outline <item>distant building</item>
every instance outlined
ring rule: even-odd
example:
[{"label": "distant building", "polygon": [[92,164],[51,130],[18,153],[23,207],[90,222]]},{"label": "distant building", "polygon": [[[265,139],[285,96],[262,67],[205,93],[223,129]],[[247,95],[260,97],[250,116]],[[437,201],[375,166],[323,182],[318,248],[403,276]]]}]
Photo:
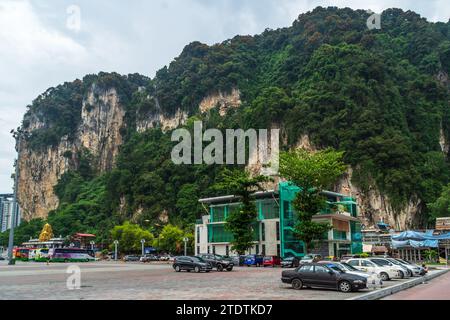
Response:
[{"label": "distant building", "polygon": [[450,217],[445,217],[441,218],[437,218],[436,221],[436,231],[441,232],[446,231],[450,231]]},{"label": "distant building", "polygon": [[[257,221],[253,224],[254,236],[254,247],[247,253],[281,257],[296,256],[301,257],[306,254],[303,243],[296,238],[294,232],[294,227],[297,220],[292,203],[296,195],[301,189],[287,182],[281,182],[278,191],[259,192],[254,195],[257,212]],[[311,250],[324,256],[340,257],[341,255],[362,253],[361,225],[357,215],[357,205],[354,199],[345,195],[332,192],[324,191],[323,195],[328,198],[328,208],[313,217],[313,221],[329,223],[333,228],[321,239],[321,246]],[[200,200],[209,213],[196,223],[195,254],[210,253],[225,255],[232,255],[231,248],[232,235],[225,228],[227,216],[233,211],[240,208],[239,198],[231,196],[220,197]]]},{"label": "distant building", "polygon": [[[4,232],[10,229],[12,224],[12,219],[14,207],[13,194],[0,194],[0,232]],[[20,209],[17,203],[16,206],[16,214],[15,216],[14,227],[20,226],[21,218]]]},{"label": "distant building", "polygon": [[59,238],[53,238],[48,241],[42,242],[38,240],[40,239],[31,239],[28,241],[22,244],[22,247],[28,248],[39,249],[46,248],[50,249],[55,248],[63,248],[66,241],[66,238],[64,238],[60,236]]}]

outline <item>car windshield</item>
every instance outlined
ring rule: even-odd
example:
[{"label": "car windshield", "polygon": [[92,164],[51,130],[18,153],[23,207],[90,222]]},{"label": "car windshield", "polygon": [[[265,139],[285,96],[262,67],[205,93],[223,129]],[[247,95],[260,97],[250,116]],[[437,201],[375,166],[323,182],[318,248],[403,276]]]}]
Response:
[{"label": "car windshield", "polygon": [[342,266],[335,264],[328,264],[327,266],[333,270],[341,273],[345,272],[345,270]]},{"label": "car windshield", "polygon": [[386,264],[384,264],[379,260],[372,260],[370,261],[376,264],[376,265],[382,267],[386,266]]},{"label": "car windshield", "polygon": [[309,255],[305,255],[307,256],[303,257],[303,260],[306,260],[313,259],[313,256]]},{"label": "car windshield", "polygon": [[355,268],[351,265],[346,263],[341,263],[342,266],[346,269],[350,271],[357,271],[359,270]]},{"label": "car windshield", "polygon": [[196,262],[204,262],[204,260],[202,258],[198,257],[192,257],[193,261]]},{"label": "car windshield", "polygon": [[294,259],[294,257],[288,257],[283,260],[285,261],[293,261]]},{"label": "car windshield", "polygon": [[412,264],[404,260],[400,259],[395,259],[400,262],[408,265],[412,265]]},{"label": "car windshield", "polygon": [[401,265],[401,263],[400,262],[395,260],[396,259],[390,259],[387,261],[391,262],[396,265]]}]

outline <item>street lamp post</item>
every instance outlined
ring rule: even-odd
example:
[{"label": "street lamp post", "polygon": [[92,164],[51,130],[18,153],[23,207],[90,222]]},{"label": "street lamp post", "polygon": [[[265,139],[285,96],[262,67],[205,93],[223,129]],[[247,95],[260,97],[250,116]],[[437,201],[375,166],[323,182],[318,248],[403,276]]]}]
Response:
[{"label": "street lamp post", "polygon": [[187,256],[187,244],[189,240],[189,239],[185,237],[183,240],[184,242],[184,255]]},{"label": "street lamp post", "polygon": [[18,203],[17,205],[18,184],[19,166],[20,144],[21,141],[20,136],[20,132],[16,132],[12,131],[13,136],[16,140],[17,151],[18,153],[17,159],[15,162],[14,190],[13,201],[13,206],[11,216],[11,223],[9,236],[8,251],[8,264],[11,265],[16,264],[13,256],[14,238],[14,229],[17,215]]},{"label": "street lamp post", "polygon": [[115,249],[115,261],[117,261],[118,246],[119,242],[120,241],[116,240],[114,241]]},{"label": "street lamp post", "polygon": [[142,248],[142,255],[143,257],[145,253],[144,250],[145,252],[144,246],[146,242],[146,240],[144,239],[141,240]]}]

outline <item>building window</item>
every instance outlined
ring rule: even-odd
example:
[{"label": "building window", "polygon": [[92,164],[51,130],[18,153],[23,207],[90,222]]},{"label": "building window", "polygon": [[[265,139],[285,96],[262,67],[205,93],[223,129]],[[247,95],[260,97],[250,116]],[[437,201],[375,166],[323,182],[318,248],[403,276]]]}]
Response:
[{"label": "building window", "polygon": [[216,254],[216,247],[215,246],[211,247],[213,248],[213,254]]},{"label": "building window", "polygon": [[265,236],[265,223],[262,223],[261,226],[261,237],[263,242],[264,242],[266,241]]},{"label": "building window", "polygon": [[284,219],[290,220],[291,218],[292,220],[292,214],[290,210],[290,205],[289,201],[283,201],[283,211]]},{"label": "building window", "polygon": [[280,241],[280,222],[277,222],[276,225],[276,229],[277,241]]},{"label": "building window", "polygon": [[277,246],[277,256],[280,257],[281,255],[281,246],[279,243]]},{"label": "building window", "polygon": [[264,255],[265,257],[266,253],[266,246],[264,243],[262,246],[262,255]]},{"label": "building window", "polygon": [[210,247],[208,245],[207,249],[207,253],[210,254]]},{"label": "building window", "polygon": [[197,254],[200,255],[200,246],[197,246]]},{"label": "building window", "polygon": [[229,256],[230,251],[229,253],[229,247],[227,244],[226,249],[226,256]]}]

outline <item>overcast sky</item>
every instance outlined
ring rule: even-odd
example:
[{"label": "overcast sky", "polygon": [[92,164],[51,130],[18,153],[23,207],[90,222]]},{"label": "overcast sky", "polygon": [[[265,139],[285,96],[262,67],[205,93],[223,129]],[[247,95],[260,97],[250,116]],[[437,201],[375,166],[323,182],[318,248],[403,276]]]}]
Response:
[{"label": "overcast sky", "polygon": [[[189,42],[197,40],[211,45],[239,34],[254,34],[262,32],[266,28],[288,27],[298,15],[308,11],[319,5],[326,6],[350,7],[354,9],[370,9],[376,12],[393,7],[414,10],[432,21],[448,21],[450,16],[450,2],[446,0],[405,0],[401,1],[379,0],[352,1],[338,0],[319,1],[305,0],[78,0],[0,0],[0,193],[8,193],[12,191],[11,175],[15,156],[14,143],[9,131],[19,126],[27,105],[36,97],[50,87],[79,78],[88,73],[109,72],[115,71],[124,74],[136,72],[153,77],[156,70],[170,63]],[[76,11],[73,6],[80,9],[80,25],[76,24]]]}]

